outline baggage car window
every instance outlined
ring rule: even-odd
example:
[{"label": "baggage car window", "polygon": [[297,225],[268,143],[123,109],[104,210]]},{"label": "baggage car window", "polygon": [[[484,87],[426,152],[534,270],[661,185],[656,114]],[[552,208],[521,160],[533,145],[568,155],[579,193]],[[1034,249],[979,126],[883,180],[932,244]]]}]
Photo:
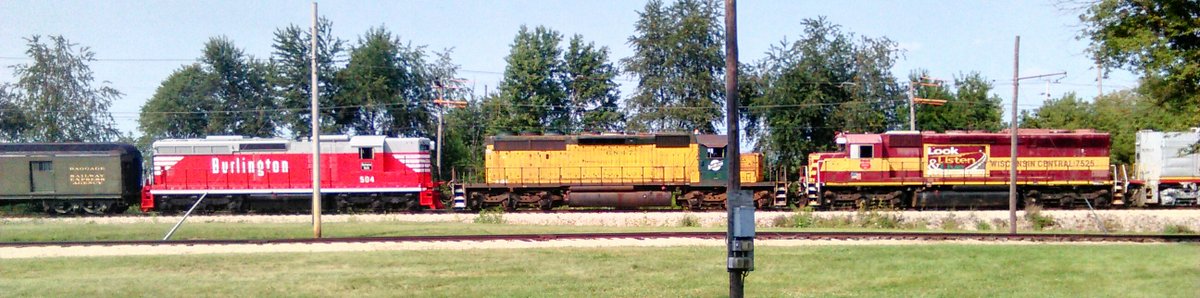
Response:
[{"label": "baggage car window", "polygon": [[364,148],[359,148],[360,159],[373,159],[373,148],[371,147],[362,147]]}]

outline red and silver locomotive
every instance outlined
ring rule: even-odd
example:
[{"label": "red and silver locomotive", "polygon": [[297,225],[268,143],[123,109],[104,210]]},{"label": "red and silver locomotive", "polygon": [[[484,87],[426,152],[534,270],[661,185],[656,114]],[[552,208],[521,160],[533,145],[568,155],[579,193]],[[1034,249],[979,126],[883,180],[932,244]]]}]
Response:
[{"label": "red and silver locomotive", "polygon": [[[246,138],[239,136],[211,136],[204,139],[170,139],[153,142],[152,179],[143,190],[141,209],[167,212],[184,210],[203,197],[198,208],[205,210],[227,210],[235,212],[308,209],[291,207],[310,204],[312,189],[312,143],[308,141]],[[423,138],[394,138],[382,136],[321,136],[321,191],[323,195],[323,206],[339,210],[364,209],[375,210],[398,209],[443,208],[440,200],[435,199],[430,160],[430,140]]]}]

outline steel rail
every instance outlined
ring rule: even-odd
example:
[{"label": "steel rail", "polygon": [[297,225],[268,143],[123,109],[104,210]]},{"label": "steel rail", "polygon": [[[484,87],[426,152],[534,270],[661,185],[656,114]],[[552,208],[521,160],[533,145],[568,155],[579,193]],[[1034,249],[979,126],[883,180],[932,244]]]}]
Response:
[{"label": "steel rail", "polygon": [[[639,232],[635,233],[585,233],[539,234],[473,235],[398,236],[394,237],[352,237],[336,238],[250,239],[160,240],[125,240],[42,242],[0,242],[0,247],[72,247],[95,246],[169,246],[315,244],[365,243],[414,242],[469,242],[492,241],[516,241],[531,242],[565,240],[632,239],[644,240],[678,238],[703,239],[725,239],[725,232]],[[1028,242],[1115,242],[1138,243],[1200,243],[1200,235],[1165,234],[1053,234],[963,233],[921,232],[758,232],[757,237],[762,240],[838,240],[851,241],[874,240],[949,241],[964,241],[969,240],[991,242],[1015,241]]]}]

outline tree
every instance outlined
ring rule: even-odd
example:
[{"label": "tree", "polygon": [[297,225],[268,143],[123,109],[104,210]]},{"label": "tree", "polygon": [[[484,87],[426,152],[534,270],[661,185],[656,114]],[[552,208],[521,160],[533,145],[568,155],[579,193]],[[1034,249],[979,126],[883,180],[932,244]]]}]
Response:
[{"label": "tree", "polygon": [[18,80],[15,84],[9,84],[0,89],[0,108],[4,109],[0,116],[0,124],[4,125],[3,135],[11,140],[42,142],[84,142],[113,141],[120,135],[108,110],[112,101],[123,95],[117,90],[108,86],[94,87],[93,73],[87,63],[95,61],[94,54],[88,47],[80,47],[61,36],[50,36],[44,39],[36,35],[26,39],[28,48],[25,53],[34,61],[28,64],[19,64],[11,67]]},{"label": "tree", "polygon": [[596,48],[593,43],[584,44],[581,35],[575,35],[571,39],[567,50],[564,54],[565,89],[570,99],[571,110],[570,115],[575,118],[572,122],[577,124],[579,130],[596,132],[609,131],[618,131],[622,129],[625,117],[619,110],[618,102],[620,98],[620,93],[614,79],[617,75],[617,69],[608,61],[609,51],[607,47]]},{"label": "tree", "polygon": [[[971,73],[963,75],[955,76],[954,81],[955,90],[951,90],[949,86],[943,85],[938,87],[926,86],[917,87],[914,97],[923,98],[948,100],[945,104],[940,106],[922,105],[916,106],[917,128],[921,130],[943,132],[947,130],[977,130],[996,131],[1001,128],[1001,118],[1002,110],[1000,106],[1001,99],[995,94],[988,94],[992,89],[992,84],[978,73]],[[900,107],[899,118],[901,123],[908,123],[907,103]],[[910,82],[917,81],[922,77],[927,77],[927,73],[923,71],[909,75]],[[902,125],[907,129],[907,124]]]},{"label": "tree", "polygon": [[518,32],[511,46],[510,53],[506,58],[507,64],[502,81],[499,86],[500,94],[508,103],[514,106],[509,124],[514,131],[543,132],[547,129],[562,132],[570,131],[571,119],[570,105],[563,87],[563,67],[560,59],[561,53],[559,46],[562,36],[557,31],[541,26],[531,30],[523,25]]},{"label": "tree", "polygon": [[213,87],[211,96],[218,105],[214,107],[215,114],[209,118],[210,132],[223,133],[256,137],[272,137],[276,135],[276,124],[279,113],[270,95],[267,79],[267,65],[256,59],[248,56],[229,39],[223,36],[212,38],[206,42],[201,59],[202,67],[211,77]]},{"label": "tree", "polygon": [[211,133],[219,134],[224,132],[224,128],[210,125],[210,116],[208,112],[221,105],[213,95],[215,91],[215,83],[211,75],[205,72],[200,64],[192,64],[175,71],[158,87],[153,97],[141,108],[139,120],[139,130],[143,131],[143,136],[152,139],[175,138],[201,138]]},{"label": "tree", "polygon": [[714,133],[724,114],[722,107],[724,97],[722,79],[724,67],[722,16],[722,5],[717,0],[679,0],[668,6],[663,6],[662,0],[651,0],[639,14],[639,19],[635,25],[636,33],[627,40],[634,50],[633,56],[620,60],[625,71],[638,77],[637,89],[626,105],[633,114],[628,125],[635,130],[680,130],[687,131],[698,130],[705,133]]},{"label": "tree", "polygon": [[31,129],[28,119],[22,108],[15,100],[14,95],[9,93],[6,85],[0,85],[0,141],[14,142],[22,140],[25,133]]},{"label": "tree", "polygon": [[895,43],[885,38],[856,38],[852,33],[843,33],[839,26],[828,23],[824,18],[802,20],[804,30],[799,40],[791,43],[784,41],[770,49],[766,58],[753,68],[755,78],[739,92],[753,96],[748,107],[751,124],[747,125],[749,135],[760,140],[758,150],[769,153],[767,157],[774,164],[788,167],[791,174],[802,163],[809,152],[832,149],[834,137],[838,131],[865,132],[877,132],[898,126],[898,108],[905,96],[890,71],[897,57]]},{"label": "tree", "polygon": [[1090,40],[1092,47],[1090,51],[1103,66],[1109,68],[1123,68],[1142,74],[1142,91],[1156,99],[1158,103],[1170,108],[1191,109],[1190,119],[1192,123],[1200,122],[1200,31],[1195,30],[1200,26],[1200,2],[1194,1],[1151,0],[1101,0],[1093,3],[1079,16],[1084,25],[1079,38]]},{"label": "tree", "polygon": [[339,105],[353,106],[338,116],[352,118],[351,125],[354,134],[380,134],[398,136],[414,136],[429,137],[432,124],[431,107],[434,92],[432,88],[433,83],[426,72],[423,47],[416,47],[405,43],[384,28],[370,28],[351,49],[349,65],[338,74],[343,88],[337,95]]},{"label": "tree", "polygon": [[[286,111],[280,120],[280,124],[290,130],[293,137],[297,138],[308,137],[311,133],[311,115],[309,111],[311,103],[311,47],[312,35],[311,30],[294,25],[275,30],[270,79],[276,99]],[[321,107],[321,131],[325,133],[341,133],[347,130],[351,122],[344,110],[335,100],[340,88],[336,75],[340,68],[335,60],[344,55],[345,41],[332,35],[331,22],[322,16],[317,23],[318,36],[317,43],[317,66],[319,89],[318,101]]]},{"label": "tree", "polygon": [[1187,129],[1190,123],[1187,117],[1190,112],[1162,109],[1156,101],[1131,91],[1127,90],[1106,94],[1097,98],[1090,103],[1078,98],[1074,93],[1069,93],[1059,98],[1048,100],[1040,107],[1032,112],[1022,112],[1019,124],[1023,128],[1070,129],[1094,129],[1098,131],[1110,133],[1112,142],[1110,157],[1114,163],[1129,164],[1135,160],[1136,131],[1147,129],[1161,131],[1179,131]]}]

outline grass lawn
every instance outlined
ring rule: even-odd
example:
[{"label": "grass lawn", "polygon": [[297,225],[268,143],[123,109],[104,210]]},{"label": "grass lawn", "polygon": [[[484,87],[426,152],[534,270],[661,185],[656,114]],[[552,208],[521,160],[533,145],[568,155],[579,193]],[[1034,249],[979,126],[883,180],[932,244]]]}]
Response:
[{"label": "grass lawn", "polygon": [[[530,296],[719,297],[727,295],[727,275],[724,270],[723,249],[718,247],[677,247],[669,248],[640,248],[497,250],[202,255],[0,260],[0,296],[161,296],[393,296],[424,297]],[[757,268],[747,279],[748,297],[817,296],[870,296],[1017,297],[1040,296],[1083,297],[1200,297],[1200,247],[1193,245],[950,245],[758,247]]]},{"label": "grass lawn", "polygon": [[[724,227],[664,226],[634,226],[626,227],[502,224],[446,222],[406,222],[400,221],[352,222],[327,222],[322,225],[324,237],[372,237],[428,235],[544,234],[548,233],[619,232],[685,231],[726,231]],[[175,222],[101,224],[95,223],[67,223],[34,221],[17,223],[0,223],[0,242],[65,241],[136,240],[159,240],[173,226]],[[273,239],[308,238],[312,236],[312,226],[308,223],[261,223],[188,221],[176,232],[171,239]],[[848,227],[833,228],[827,227],[793,228],[759,227],[759,232],[784,231],[887,231],[962,232],[951,230],[933,230],[905,227],[878,228]],[[1021,231],[1025,233],[1073,233],[1072,231]],[[1007,232],[994,230],[990,232]]]},{"label": "grass lawn", "polygon": [[[323,237],[371,237],[425,235],[466,235],[607,232],[690,231],[724,231],[724,228],[678,227],[620,227],[483,224],[448,222],[430,223],[414,222],[385,221],[381,222],[346,222],[324,223],[322,227]],[[110,224],[33,222],[0,224],[0,242],[59,241],[136,240],[160,240],[175,222]],[[308,223],[236,223],[214,222],[187,222],[173,235],[171,239],[267,239],[312,238],[312,226]]]}]

